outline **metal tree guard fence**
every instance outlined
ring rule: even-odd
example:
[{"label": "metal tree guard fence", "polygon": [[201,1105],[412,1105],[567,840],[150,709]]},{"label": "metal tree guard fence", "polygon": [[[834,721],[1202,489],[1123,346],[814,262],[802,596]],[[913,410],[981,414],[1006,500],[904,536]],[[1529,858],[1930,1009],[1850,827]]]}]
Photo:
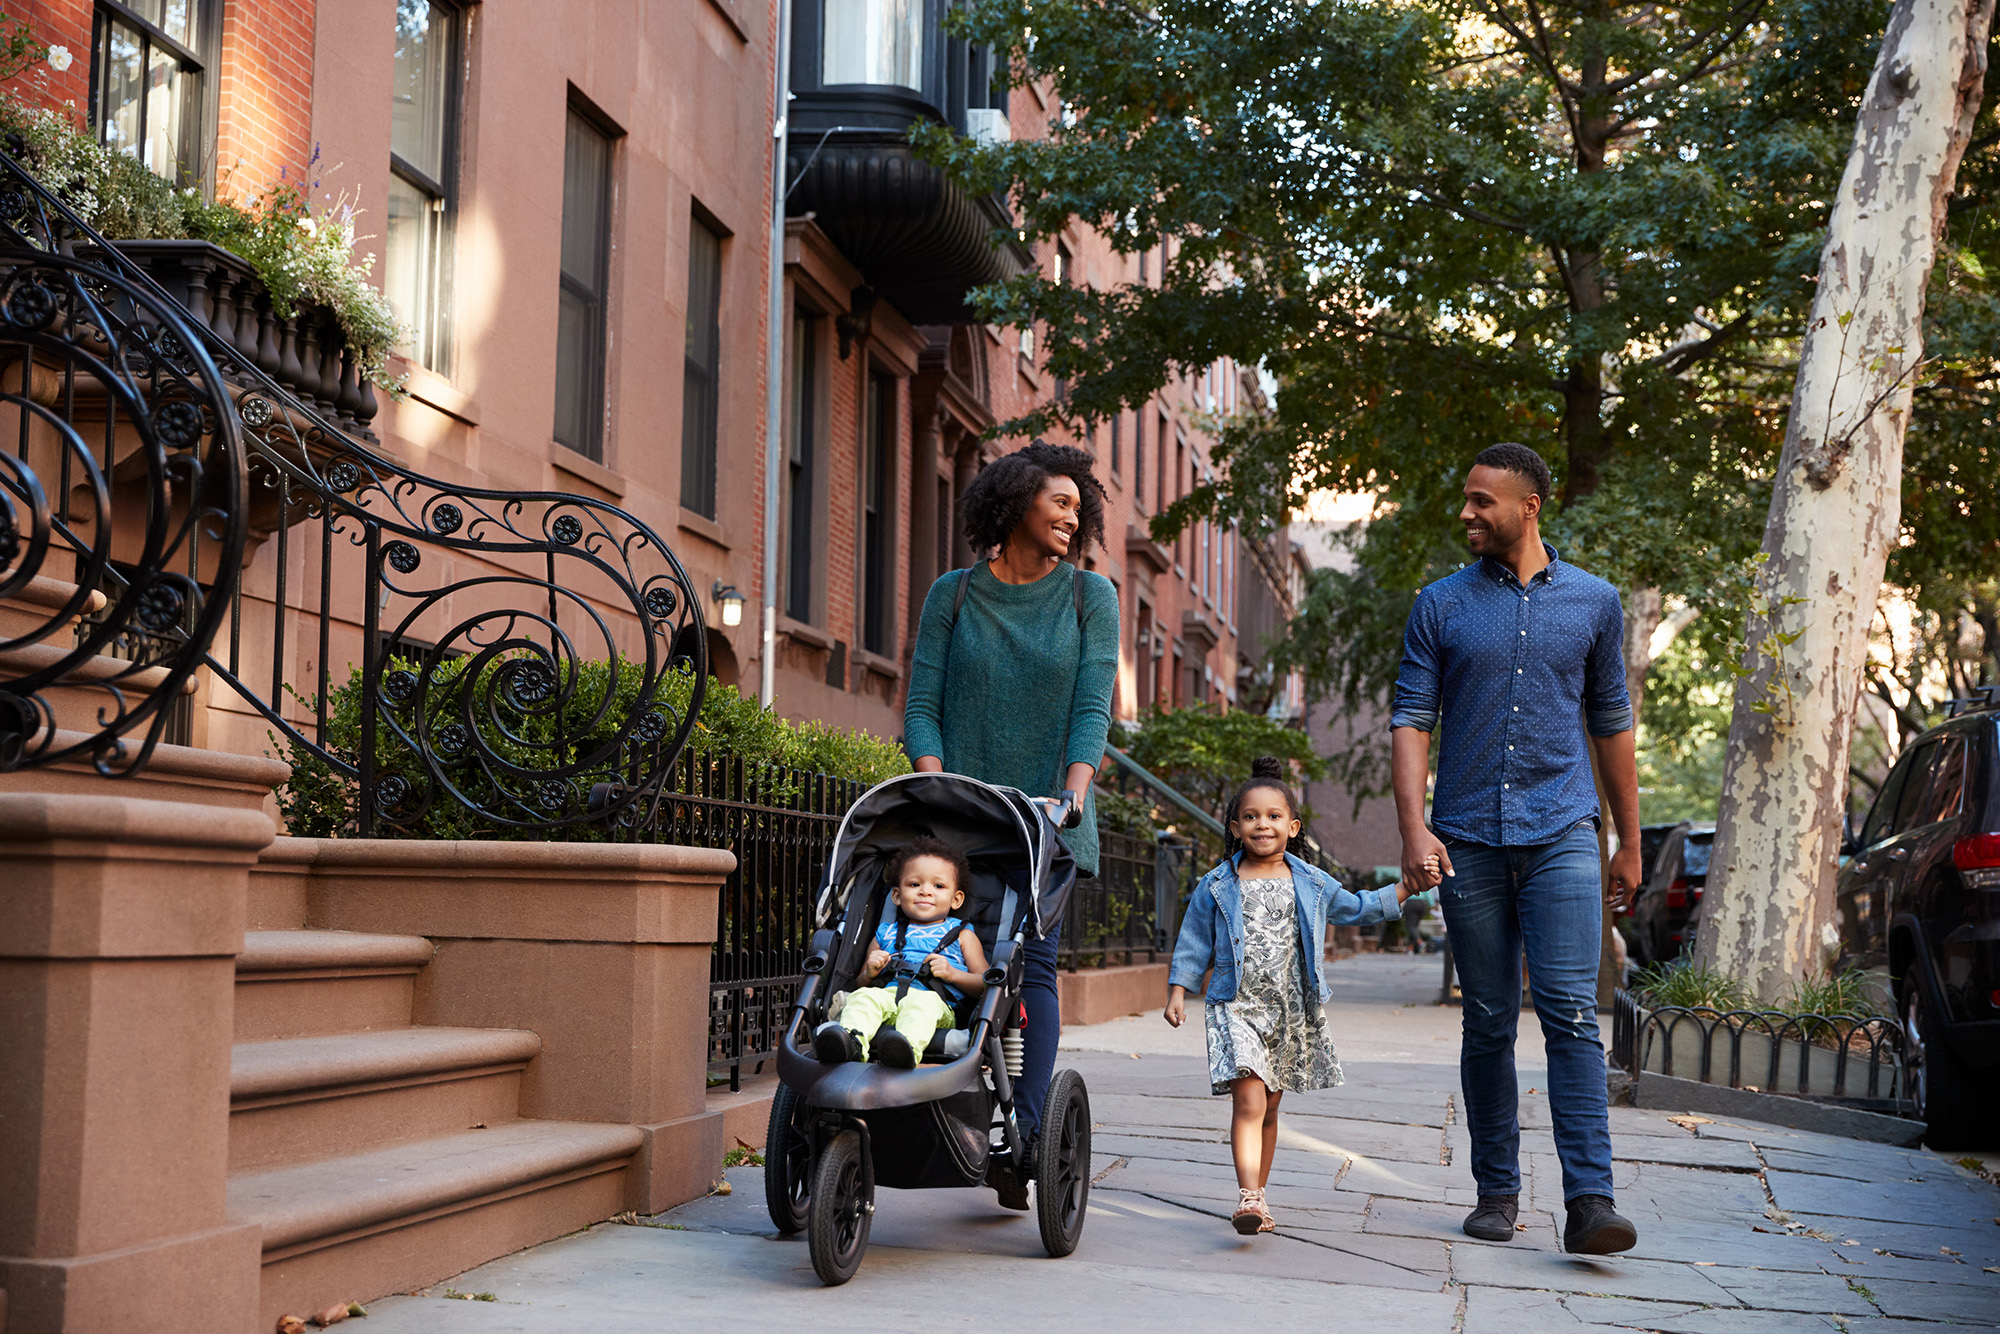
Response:
[{"label": "metal tree guard fence", "polygon": [[1767,1092],[1862,1103],[1898,1104],[1908,1096],[1903,1084],[1903,1031],[1896,1019],[1877,1015],[1790,1014],[1773,1010],[1720,1010],[1669,1006],[1653,1008],[1622,988],[1614,996],[1611,1061],[1635,1077],[1645,1072]]},{"label": "metal tree guard fence", "polygon": [[[694,725],[707,679],[701,602],[673,552],[649,527],[613,506],[575,495],[445,485],[363,444],[376,404],[331,313],[311,306],[282,315],[252,268],[206,242],[109,243],[27,170],[18,138],[0,156],[0,429],[14,438],[0,453],[0,598],[14,603],[0,624],[0,771],[82,760],[108,775],[132,774],[184,723],[197,670],[213,676],[209,748],[255,753],[275,742],[306,748],[355,789],[353,831],[364,836],[413,828],[437,803],[457,803],[490,827],[529,831],[596,821],[653,798]],[[353,673],[362,685],[350,745],[330,741],[329,700]],[[609,810],[589,796],[612,782]]]}]

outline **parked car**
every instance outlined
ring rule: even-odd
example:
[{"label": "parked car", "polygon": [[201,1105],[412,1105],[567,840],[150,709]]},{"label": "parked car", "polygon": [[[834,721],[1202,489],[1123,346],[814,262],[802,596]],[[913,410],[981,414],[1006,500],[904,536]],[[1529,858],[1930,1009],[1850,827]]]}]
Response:
[{"label": "parked car", "polygon": [[1643,955],[1642,963],[1659,964],[1678,957],[1691,937],[1706,881],[1715,828],[1712,823],[1683,822],[1669,830],[1662,841],[1645,884],[1633,903],[1635,933]]},{"label": "parked car", "polygon": [[1642,824],[1640,833],[1641,881],[1624,912],[1617,917],[1614,924],[1618,934],[1625,944],[1628,968],[1643,965],[1647,960],[1646,947],[1640,939],[1634,915],[1662,846],[1670,833],[1680,826],[1674,822]]},{"label": "parked car", "polygon": [[1954,701],[1948,719],[1907,746],[1880,789],[1859,834],[1845,842],[1850,858],[1836,876],[1836,901],[1847,965],[1886,970],[1904,1027],[1908,1094],[1927,1123],[1927,1143],[1940,1149],[2000,1145],[2000,686],[1990,686],[1972,700]]}]

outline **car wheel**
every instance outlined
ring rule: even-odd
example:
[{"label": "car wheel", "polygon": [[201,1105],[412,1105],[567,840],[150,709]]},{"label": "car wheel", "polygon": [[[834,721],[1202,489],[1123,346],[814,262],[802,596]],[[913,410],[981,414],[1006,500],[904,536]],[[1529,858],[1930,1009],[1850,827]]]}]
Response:
[{"label": "car wheel", "polygon": [[1912,974],[1901,982],[1906,1086],[1917,1115],[1926,1123],[1925,1144],[1934,1149],[1983,1148],[1996,1135],[1989,1118],[1981,1116],[1981,1081],[1957,1058],[1943,1039],[1939,1018],[1921,982]]}]

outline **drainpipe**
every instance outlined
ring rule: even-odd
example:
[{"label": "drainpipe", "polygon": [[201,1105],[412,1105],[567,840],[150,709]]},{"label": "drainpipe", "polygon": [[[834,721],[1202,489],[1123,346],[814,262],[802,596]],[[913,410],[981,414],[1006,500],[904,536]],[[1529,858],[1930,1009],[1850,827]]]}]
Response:
[{"label": "drainpipe", "polygon": [[773,158],[769,282],[769,313],[766,417],[767,449],[764,516],[763,577],[759,701],[767,708],[775,708],[775,643],[778,590],[779,528],[781,517],[781,474],[785,461],[783,422],[785,371],[785,340],[789,322],[784,299],[784,261],[788,135],[789,65],[792,0],[780,0],[774,66]]}]

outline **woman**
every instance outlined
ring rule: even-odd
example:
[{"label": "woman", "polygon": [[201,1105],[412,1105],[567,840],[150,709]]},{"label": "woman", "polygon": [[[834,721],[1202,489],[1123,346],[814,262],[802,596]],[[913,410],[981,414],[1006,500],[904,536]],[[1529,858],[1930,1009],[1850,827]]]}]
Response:
[{"label": "woman", "polygon": [[[1083,822],[1064,836],[1081,874],[1096,874],[1099,842],[1090,785],[1105,749],[1117,663],[1119,616],[1116,590],[1107,579],[1069,564],[1104,539],[1104,494],[1084,450],[1038,442],[989,464],[968,486],[959,507],[969,546],[982,557],[969,570],[948,572],[934,583],[924,602],[906,704],[905,743],[918,772],[954,772],[1037,795],[1076,794]],[[1023,1036],[1023,1073],[1015,1085],[1016,1109],[1024,1135],[1034,1135],[1052,1077],[1060,1026],[1056,978],[1056,931],[1025,951],[1023,993],[1028,1016]],[[995,1181],[1002,1205],[1027,1209],[1024,1183],[1011,1175]]]}]

